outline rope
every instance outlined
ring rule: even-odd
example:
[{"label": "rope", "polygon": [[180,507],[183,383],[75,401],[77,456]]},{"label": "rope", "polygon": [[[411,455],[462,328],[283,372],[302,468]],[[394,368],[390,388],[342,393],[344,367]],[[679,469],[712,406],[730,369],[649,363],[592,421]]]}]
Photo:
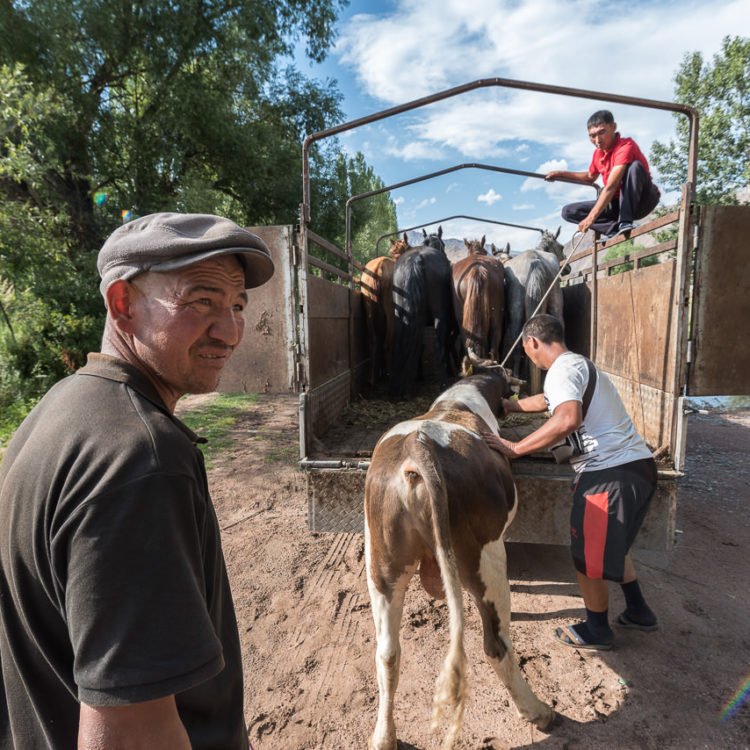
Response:
[{"label": "rope", "polygon": [[[580,233],[580,237],[573,247],[571,253],[561,262],[559,270],[539,302],[536,308],[530,317],[534,317],[545,302],[551,291],[561,275],[567,263],[567,257],[574,255],[580,243],[585,235],[585,233]],[[504,367],[509,358],[516,347],[522,339],[523,335],[523,330],[519,335],[507,353],[500,365]]]}]

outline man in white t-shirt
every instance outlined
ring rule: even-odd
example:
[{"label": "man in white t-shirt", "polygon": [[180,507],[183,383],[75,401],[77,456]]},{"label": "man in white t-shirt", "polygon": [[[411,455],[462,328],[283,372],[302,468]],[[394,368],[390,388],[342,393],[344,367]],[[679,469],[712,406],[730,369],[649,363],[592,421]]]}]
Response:
[{"label": "man in white t-shirt", "polygon": [[[517,443],[492,435],[483,436],[487,445],[512,459],[552,447],[578,429],[583,447],[582,454],[569,459],[576,473],[571,521],[571,551],[587,613],[585,622],[556,628],[556,640],[573,647],[603,650],[612,648],[614,636],[608,621],[608,580],[620,582],[626,601],[626,608],[617,618],[618,626],[650,631],[658,628],[655,616],[644,600],[628,550],[637,534],[656,486],[656,465],[648,446],[638,434],[617,392],[605,374],[588,365],[587,358],[569,351],[565,345],[562,325],[557,318],[545,314],[529,319],[523,329],[522,344],[527,355],[536,366],[547,371],[543,393],[515,401],[505,399],[502,404],[506,412],[550,412],[550,420]],[[589,371],[596,376],[593,391],[589,387]]]}]

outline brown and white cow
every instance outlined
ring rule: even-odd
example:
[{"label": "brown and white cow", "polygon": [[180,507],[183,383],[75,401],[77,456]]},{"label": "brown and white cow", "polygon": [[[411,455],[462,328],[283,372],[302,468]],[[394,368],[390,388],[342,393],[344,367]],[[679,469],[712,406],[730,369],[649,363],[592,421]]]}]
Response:
[{"label": "brown and white cow", "polygon": [[544,730],[554,721],[554,711],[534,695],[520,671],[509,637],[510,599],[503,534],[514,517],[518,502],[508,459],[487,447],[480,435],[499,431],[496,415],[508,390],[508,372],[496,365],[464,378],[441,394],[424,416],[397,424],[378,440],[365,481],[365,544],[367,576],[377,640],[376,667],[380,695],[377,722],[369,745],[372,750],[396,750],[397,744],[393,708],[400,663],[399,628],[407,585],[418,568],[423,586],[435,598],[447,597],[450,620],[450,646],[435,689],[432,730],[437,731],[443,709],[453,711],[442,748],[452,748],[461,723],[466,693],[466,669],[463,642],[464,620],[462,601],[462,585],[473,596],[483,622],[485,655],[512,695],[520,714]]}]

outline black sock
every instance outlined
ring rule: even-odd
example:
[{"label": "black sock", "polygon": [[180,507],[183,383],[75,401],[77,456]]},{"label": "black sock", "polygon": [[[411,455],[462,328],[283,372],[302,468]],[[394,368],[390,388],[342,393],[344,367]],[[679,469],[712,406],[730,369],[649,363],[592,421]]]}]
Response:
[{"label": "black sock", "polygon": [[610,643],[613,637],[613,633],[608,622],[608,610],[601,612],[597,612],[586,609],[586,621],[572,626],[572,627],[585,642],[592,643]]},{"label": "black sock", "polygon": [[621,588],[625,597],[626,605],[625,614],[627,618],[636,623],[643,625],[651,625],[656,623],[656,617],[653,612],[648,606],[644,598],[637,580],[637,579],[627,583],[622,583]]}]

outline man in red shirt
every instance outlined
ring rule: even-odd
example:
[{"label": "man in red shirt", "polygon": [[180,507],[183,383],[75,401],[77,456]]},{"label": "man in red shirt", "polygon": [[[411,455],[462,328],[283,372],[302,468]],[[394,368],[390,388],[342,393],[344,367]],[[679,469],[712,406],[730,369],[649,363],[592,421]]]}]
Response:
[{"label": "man in red shirt", "polygon": [[647,160],[633,139],[621,137],[611,111],[601,110],[594,113],[589,119],[587,125],[590,140],[596,146],[588,172],[575,172],[558,170],[547,173],[545,179],[552,182],[561,177],[592,185],[601,174],[604,187],[596,201],[582,201],[568,204],[562,207],[562,219],[578,224],[578,228],[582,233],[592,228],[609,238],[632,230],[634,220],[643,218],[651,212],[659,202],[660,194],[658,188],[652,182]]}]

